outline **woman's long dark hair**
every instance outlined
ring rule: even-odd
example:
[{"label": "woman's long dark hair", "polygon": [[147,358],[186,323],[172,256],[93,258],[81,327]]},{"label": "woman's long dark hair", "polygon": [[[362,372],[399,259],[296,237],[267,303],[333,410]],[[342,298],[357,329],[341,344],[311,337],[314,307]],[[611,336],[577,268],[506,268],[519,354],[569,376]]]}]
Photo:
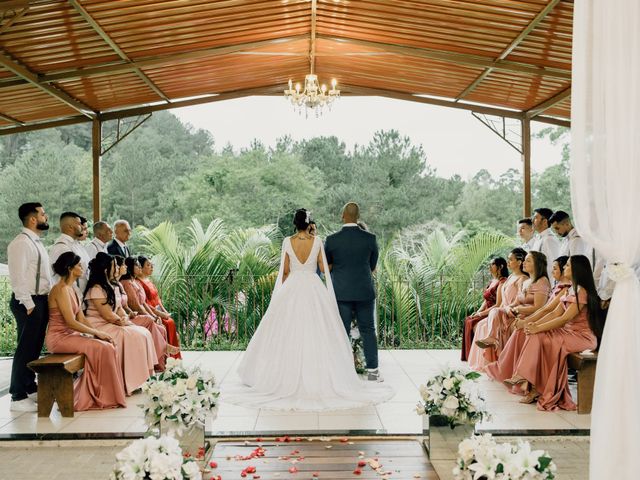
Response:
[{"label": "woman's long dark hair", "polygon": [[52,267],[53,271],[62,278],[67,278],[72,270],[81,260],[81,258],[73,252],[63,252],[54,263]]},{"label": "woman's long dark hair", "polygon": [[116,260],[109,254],[100,251],[93,260],[89,262],[90,273],[87,285],[84,292],[85,296],[93,286],[98,285],[105,291],[106,297],[106,304],[110,305],[112,309],[115,308],[115,293],[109,278],[110,271]]},{"label": "woman's long dark hair", "polygon": [[497,267],[499,276],[498,278],[504,278],[508,277],[509,273],[507,266],[507,261],[502,257],[496,257],[492,259],[491,263]]},{"label": "woman's long dark hair", "polygon": [[564,270],[567,263],[570,257],[562,255],[564,256],[562,256],[557,257],[553,262],[557,262],[562,275],[564,275]]},{"label": "woman's long dark hair", "polygon": [[529,272],[529,275],[533,283],[537,282],[540,278],[545,277],[548,279],[547,268],[547,260],[546,255],[540,252],[536,251],[530,251],[529,254],[533,257],[534,263],[535,272]]},{"label": "woman's long dark hair", "polygon": [[[113,286],[118,288],[121,294],[122,295],[126,294],[122,285],[114,276],[114,278],[109,280]],[[119,255],[113,255],[114,259],[116,263],[116,268],[117,268],[121,267],[124,263],[124,257]]]},{"label": "woman's long dark hair", "polygon": [[[592,331],[597,338],[599,347],[601,339],[605,320],[605,314],[601,307],[601,301],[598,295],[589,259],[583,255],[572,255],[570,258],[572,274],[572,281],[573,289],[577,301],[578,295],[578,287],[583,288],[587,294],[587,309],[589,325]],[[580,306],[578,303],[578,308],[580,311]]]},{"label": "woman's long dark hair", "polygon": [[137,264],[139,265],[138,259],[135,257],[128,257],[126,258],[125,258],[124,262],[127,268],[127,270],[126,274],[121,277],[121,280],[135,280],[134,269],[135,265]]}]

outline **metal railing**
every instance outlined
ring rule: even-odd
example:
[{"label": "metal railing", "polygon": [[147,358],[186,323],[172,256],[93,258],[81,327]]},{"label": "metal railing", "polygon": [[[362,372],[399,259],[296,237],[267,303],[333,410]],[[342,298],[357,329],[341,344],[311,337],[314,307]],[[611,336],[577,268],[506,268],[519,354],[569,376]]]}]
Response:
[{"label": "metal railing", "polygon": [[[236,277],[231,282],[227,276],[183,276],[161,282],[161,296],[166,307],[176,322],[181,339],[183,349],[201,349],[212,350],[245,348],[270,303],[275,275],[261,277]],[[376,316],[378,340],[381,348],[421,348],[452,347],[458,344],[463,319],[481,303],[484,278],[480,278],[472,285],[442,278],[426,285],[397,280],[379,278],[377,282]],[[11,288],[7,277],[0,277],[0,355],[12,355],[16,345],[16,331],[15,322],[9,308]]]},{"label": "metal railing", "polygon": [[[163,282],[161,293],[165,306],[171,313],[178,326],[184,348],[208,349],[241,348],[246,345],[255,331],[270,302],[275,276],[271,275],[266,277],[236,278],[231,282],[225,277],[184,276]],[[483,278],[474,285],[441,279],[426,285],[394,280],[379,279],[377,283],[376,316],[379,345],[385,348],[399,348],[450,347],[458,344],[463,319],[482,302]]]}]

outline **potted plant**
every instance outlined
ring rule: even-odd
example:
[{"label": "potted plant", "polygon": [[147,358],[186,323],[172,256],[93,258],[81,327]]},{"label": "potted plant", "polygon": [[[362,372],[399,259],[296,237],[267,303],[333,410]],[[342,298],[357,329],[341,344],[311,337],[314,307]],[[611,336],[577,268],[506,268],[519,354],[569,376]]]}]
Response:
[{"label": "potted plant", "polygon": [[430,458],[452,459],[457,446],[463,438],[474,432],[475,424],[488,416],[483,398],[480,392],[477,380],[480,376],[478,373],[459,369],[447,369],[432,378],[426,384],[420,386],[420,393],[423,400],[417,404],[417,413],[424,416],[423,421],[423,432],[427,439],[426,445]]},{"label": "potted plant", "polygon": [[205,422],[207,417],[215,417],[217,410],[217,399],[219,395],[213,375],[202,371],[197,368],[185,368],[181,361],[170,358],[165,371],[149,378],[142,388],[145,398],[144,402],[141,406],[144,412],[149,431],[157,429],[160,434],[168,434],[176,437],[185,454],[203,461],[207,447],[205,440]]}]

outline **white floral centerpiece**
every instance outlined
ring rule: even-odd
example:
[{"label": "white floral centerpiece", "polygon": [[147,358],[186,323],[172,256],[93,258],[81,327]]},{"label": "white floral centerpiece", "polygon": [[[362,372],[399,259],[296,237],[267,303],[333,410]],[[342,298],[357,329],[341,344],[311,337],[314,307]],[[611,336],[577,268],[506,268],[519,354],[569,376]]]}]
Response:
[{"label": "white floral centerpiece", "polygon": [[446,422],[452,429],[456,426],[474,424],[488,416],[485,406],[485,402],[480,392],[477,381],[480,376],[477,372],[454,369],[447,369],[440,374],[430,379],[427,384],[420,386],[420,392],[423,401],[417,404],[417,413],[431,417],[446,417]]},{"label": "white floral centerpiece", "polygon": [[184,429],[190,428],[199,422],[203,423],[208,415],[214,414],[219,392],[215,385],[215,379],[212,374],[204,372],[197,368],[186,369],[180,361],[169,357],[165,371],[149,378],[142,388],[145,398],[144,402],[141,406],[145,414],[145,418],[150,429],[158,427],[171,433],[181,434]]},{"label": "white floral centerpiece", "polygon": [[190,458],[184,457],[176,439],[170,436],[157,437],[149,437],[133,441],[130,445],[116,455],[116,464],[109,480],[133,480],[140,479],[163,480],[201,480],[202,476],[200,468],[197,463]]},{"label": "white floral centerpiece", "polygon": [[555,478],[556,466],[547,452],[540,450],[532,450],[529,442],[520,441],[516,444],[506,443],[497,443],[489,433],[481,436],[472,436],[462,441],[458,447],[458,455],[453,473],[455,480],[486,480],[490,479],[503,480],[551,480]]}]

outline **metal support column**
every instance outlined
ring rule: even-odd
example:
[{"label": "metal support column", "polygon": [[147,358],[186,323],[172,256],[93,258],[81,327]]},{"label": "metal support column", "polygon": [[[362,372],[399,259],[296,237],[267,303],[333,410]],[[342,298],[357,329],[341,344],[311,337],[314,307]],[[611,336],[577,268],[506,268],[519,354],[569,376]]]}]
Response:
[{"label": "metal support column", "polygon": [[94,117],[92,125],[92,161],[93,183],[93,218],[94,222],[101,220],[101,204],[100,200],[101,196],[100,187],[100,161],[101,157],[102,127],[101,119],[95,118]]},{"label": "metal support column", "polygon": [[532,212],[531,187],[531,140],[530,119],[525,117],[521,121],[521,143],[522,149],[521,153],[523,162],[523,209],[524,217],[530,217]]}]

